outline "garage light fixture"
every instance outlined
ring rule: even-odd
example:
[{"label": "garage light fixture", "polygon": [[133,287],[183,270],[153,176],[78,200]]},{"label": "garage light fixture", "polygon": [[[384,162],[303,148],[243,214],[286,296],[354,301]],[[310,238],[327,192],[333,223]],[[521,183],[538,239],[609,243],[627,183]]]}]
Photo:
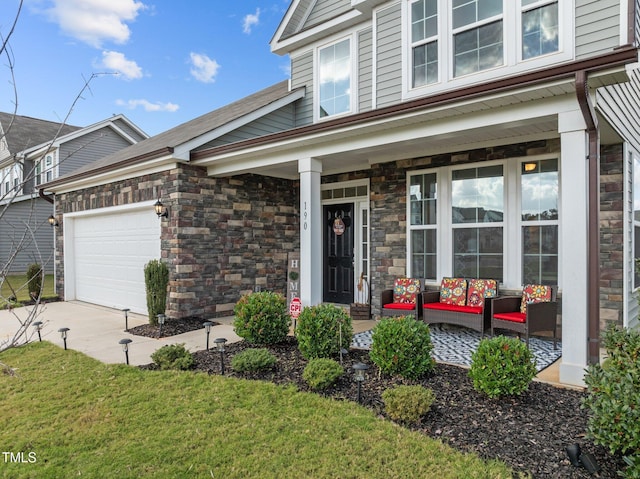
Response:
[{"label": "garage light fixture", "polygon": [[154,208],[156,213],[159,218],[168,218],[168,207],[164,206],[160,199],[159,198],[155,204],[154,203]]},{"label": "garage light fixture", "polygon": [[49,224],[53,227],[55,227],[59,226],[59,224],[56,218],[52,215],[48,218],[48,220]]}]

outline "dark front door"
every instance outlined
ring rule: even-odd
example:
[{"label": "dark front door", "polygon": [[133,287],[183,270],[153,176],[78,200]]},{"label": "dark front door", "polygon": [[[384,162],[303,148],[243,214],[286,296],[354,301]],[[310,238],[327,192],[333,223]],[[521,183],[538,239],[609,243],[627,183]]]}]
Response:
[{"label": "dark front door", "polygon": [[354,203],[327,205],[323,208],[325,221],[324,234],[324,247],[323,264],[324,270],[323,301],[342,304],[348,304],[353,302],[354,294],[354,223],[353,219]]}]

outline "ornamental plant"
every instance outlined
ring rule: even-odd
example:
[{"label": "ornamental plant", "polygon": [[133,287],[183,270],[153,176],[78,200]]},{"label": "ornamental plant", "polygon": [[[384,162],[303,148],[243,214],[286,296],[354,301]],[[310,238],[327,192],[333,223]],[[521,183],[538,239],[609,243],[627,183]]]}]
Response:
[{"label": "ornamental plant", "polygon": [[476,391],[483,393],[492,398],[507,396],[518,395],[527,390],[536,373],[535,357],[526,344],[516,338],[510,338],[503,336],[497,336],[492,338],[486,338],[480,341],[478,348],[471,356],[472,363],[469,373]]},{"label": "ornamental plant", "polygon": [[596,443],[608,448],[612,454],[619,453],[623,455],[628,466],[623,472],[623,477],[632,478],[640,478],[640,408],[640,333],[636,330],[620,329],[613,326],[608,328],[603,336],[603,344],[607,352],[607,358],[600,364],[589,365],[584,379],[587,386],[587,396],[583,401],[582,407],[588,409],[589,415],[587,434]]},{"label": "ornamental plant", "polygon": [[38,263],[34,263],[29,265],[26,273],[28,283],[28,289],[30,297],[35,300],[36,298],[40,297],[42,288],[43,271],[41,267]]},{"label": "ornamental plant", "polygon": [[296,335],[299,350],[305,359],[326,358],[339,354],[340,350],[350,348],[353,332],[351,319],[345,310],[332,304],[322,304],[304,308],[300,314],[297,321]]},{"label": "ornamental plant", "polygon": [[384,317],[373,330],[370,357],[373,362],[379,367],[382,372],[392,375],[398,375],[408,379],[417,379],[432,371],[435,363],[431,355],[433,349],[428,324],[417,320],[412,316],[403,316],[399,317]]},{"label": "ornamental plant", "polygon": [[234,307],[234,326],[236,334],[252,344],[274,344],[284,341],[289,331],[290,318],[287,310],[285,297],[281,294],[267,291],[262,291],[249,294],[241,297]]},{"label": "ornamental plant", "polygon": [[422,416],[426,415],[430,410],[435,398],[432,390],[418,385],[402,385],[385,390],[382,394],[382,398],[385,406],[385,411],[390,418],[396,421],[407,424],[412,424],[418,422]]},{"label": "ornamental plant", "polygon": [[155,259],[148,262],[144,267],[145,287],[148,315],[150,324],[158,326],[157,314],[164,314],[166,310],[167,292],[167,288],[169,281],[169,271],[167,265],[161,261]]},{"label": "ornamental plant", "polygon": [[310,387],[315,390],[320,390],[325,389],[334,384],[344,373],[343,367],[336,360],[325,358],[314,358],[309,361],[303,372],[303,378]]},{"label": "ornamental plant", "polygon": [[187,370],[192,368],[194,364],[193,355],[185,348],[184,344],[175,344],[171,345],[166,345],[158,349],[151,356],[151,360],[163,370],[173,369],[182,370]]},{"label": "ornamental plant", "polygon": [[271,369],[276,364],[277,359],[270,351],[265,348],[249,348],[235,355],[231,361],[231,365],[234,370],[238,372],[256,372]]}]

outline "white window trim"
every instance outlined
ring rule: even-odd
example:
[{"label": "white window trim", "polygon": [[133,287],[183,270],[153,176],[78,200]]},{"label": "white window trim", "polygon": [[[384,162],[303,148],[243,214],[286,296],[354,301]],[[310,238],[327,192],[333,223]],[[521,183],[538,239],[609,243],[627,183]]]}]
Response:
[{"label": "white window trim", "polygon": [[414,88],[412,86],[411,29],[411,17],[410,0],[403,0],[401,6],[402,30],[401,64],[403,74],[402,83],[402,99],[407,100],[467,86],[486,82],[547,67],[569,61],[574,59],[574,0],[558,0],[559,44],[559,51],[522,61],[522,40],[521,36],[522,22],[522,8],[520,0],[504,0],[503,26],[504,32],[504,65],[455,78],[453,78],[453,36],[451,6],[451,0],[439,0],[439,8],[438,29],[439,81]]},{"label": "white window trim", "polygon": [[[345,35],[340,35],[323,44],[316,47],[313,54],[313,74],[314,78],[313,101],[313,123],[331,120],[356,113],[358,92],[357,69],[357,58],[358,47],[356,31],[355,31]],[[351,85],[350,90],[349,107],[349,111],[324,117],[320,117],[319,111],[320,97],[320,63],[319,61],[320,51],[347,39],[350,41],[350,74],[351,76],[350,81]]]},{"label": "white window trim", "polygon": [[[559,211],[558,222],[558,285],[562,285],[562,258],[560,254],[562,246],[561,173],[561,163],[559,154],[545,154],[477,163],[469,163],[462,165],[453,165],[409,171],[406,176],[406,254],[407,276],[412,277],[411,225],[410,221],[411,215],[409,193],[412,176],[433,173],[437,174],[437,243],[436,280],[426,282],[430,285],[439,286],[442,277],[449,277],[453,275],[453,225],[451,215],[451,190],[452,172],[456,170],[498,165],[503,165],[504,191],[504,214],[503,221],[494,224],[503,228],[503,280],[500,284],[503,289],[522,289],[522,242],[521,231],[524,223],[521,218],[521,163],[549,159],[558,159],[558,207]],[[417,229],[422,229],[417,225]]]}]

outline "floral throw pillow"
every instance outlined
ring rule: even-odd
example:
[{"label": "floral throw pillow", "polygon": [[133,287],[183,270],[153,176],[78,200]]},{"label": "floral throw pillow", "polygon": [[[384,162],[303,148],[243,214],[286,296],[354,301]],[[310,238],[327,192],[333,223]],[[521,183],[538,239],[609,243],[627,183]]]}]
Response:
[{"label": "floral throw pillow", "polygon": [[547,302],[551,301],[552,291],[550,286],[539,285],[533,284],[529,284],[524,287],[522,297],[520,312],[526,315],[526,309],[528,304],[532,303],[543,302]]},{"label": "floral throw pillow", "polygon": [[467,299],[467,305],[477,307],[484,307],[485,299],[496,297],[497,293],[497,281],[488,279],[471,279],[468,284]]},{"label": "floral throw pillow", "polygon": [[466,304],[467,283],[466,279],[460,278],[443,278],[441,282],[440,295],[440,302],[442,303],[462,306]]},{"label": "floral throw pillow", "polygon": [[412,304],[416,304],[416,296],[420,290],[420,279],[402,278],[395,279],[394,288],[394,294],[393,298],[394,303]]}]

